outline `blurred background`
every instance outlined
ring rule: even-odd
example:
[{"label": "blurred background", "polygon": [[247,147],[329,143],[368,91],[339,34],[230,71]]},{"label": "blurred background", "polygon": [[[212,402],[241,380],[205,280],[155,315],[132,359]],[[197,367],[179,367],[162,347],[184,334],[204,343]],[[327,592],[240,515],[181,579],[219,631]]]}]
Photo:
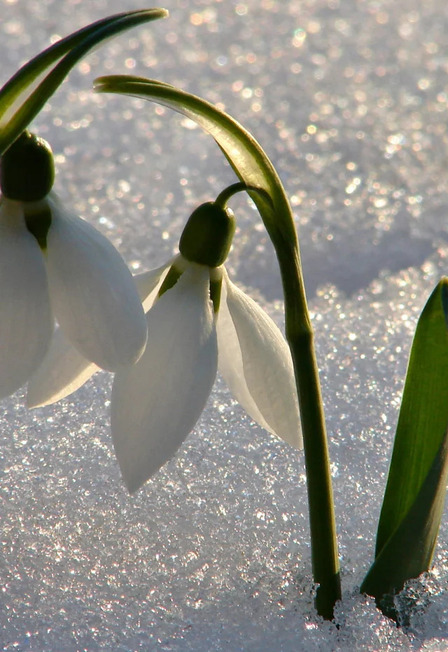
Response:
[{"label": "blurred background", "polygon": [[[375,534],[411,340],[420,310],[440,276],[447,273],[448,239],[447,205],[448,9],[440,0],[347,0],[166,1],[171,17],[134,29],[106,43],[76,67],[33,124],[34,130],[51,142],[57,160],[56,190],[69,208],[86,218],[113,241],[135,273],[158,266],[175,252],[184,223],[196,205],[213,198],[236,178],[215,143],[188,120],[142,100],[92,93],[93,78],[123,72],[163,80],[204,97],[230,113],[258,139],[279,172],[294,209],[314,326],[327,415],[339,533],[344,596],[336,617],[341,627],[322,622],[314,612],[303,456],[256,427],[233,400],[219,378],[200,423],[177,456],[132,499],[126,494],[114,456],[109,429],[110,374],[99,373],[73,396],[56,405],[27,412],[22,392],[3,403],[0,462],[2,527],[0,642],[3,650],[65,651],[86,650],[260,651],[269,650],[445,650],[447,645],[447,524],[444,520],[433,571],[409,590],[421,595],[408,632],[399,631],[357,590],[372,560]],[[109,14],[143,7],[132,0],[0,0],[0,83],[4,83],[23,63],[59,38]],[[283,326],[282,290],[274,253],[254,206],[241,194],[231,202],[239,224],[228,264],[232,277]]]}]

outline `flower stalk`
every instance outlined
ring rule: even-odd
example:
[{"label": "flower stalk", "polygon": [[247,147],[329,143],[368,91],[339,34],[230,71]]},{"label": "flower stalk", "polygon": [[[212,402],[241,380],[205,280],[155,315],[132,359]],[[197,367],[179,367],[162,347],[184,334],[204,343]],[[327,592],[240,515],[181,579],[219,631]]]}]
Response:
[{"label": "flower stalk", "polygon": [[316,608],[319,614],[326,619],[332,620],[335,602],[341,597],[339,566],[333,497],[325,421],[314,343],[314,335],[309,316],[298,247],[291,247],[289,243],[274,242],[281,271],[285,302],[285,322],[286,338],[290,348],[294,366],[302,425],[308,494],[313,576],[318,586],[316,596]]},{"label": "flower stalk", "polygon": [[[309,316],[300,256],[299,244],[296,238],[283,237],[280,229],[275,238],[270,234],[278,258],[282,279],[285,303],[285,324],[286,338],[290,348],[294,366],[302,425],[307,482],[312,550],[312,563],[314,580],[318,586],[316,596],[316,607],[319,614],[327,619],[332,619],[335,602],[341,598],[341,594],[334,507],[325,421],[314,343],[314,334]],[[224,206],[234,193],[246,190],[262,197],[266,193],[255,187],[249,187],[240,181],[222,191],[215,202]]]}]

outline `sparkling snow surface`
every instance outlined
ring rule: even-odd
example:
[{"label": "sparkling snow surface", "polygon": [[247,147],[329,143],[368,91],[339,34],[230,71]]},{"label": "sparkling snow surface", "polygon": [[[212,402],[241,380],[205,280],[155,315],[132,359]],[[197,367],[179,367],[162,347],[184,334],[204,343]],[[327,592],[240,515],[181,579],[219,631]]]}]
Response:
[{"label": "sparkling snow surface", "polygon": [[[27,411],[23,392],[3,402],[1,438],[1,557],[0,648],[5,651],[60,652],[95,651],[252,652],[448,650],[448,518],[443,521],[432,571],[407,590],[419,596],[408,631],[398,630],[357,590],[372,560],[375,535],[410,344],[419,312],[440,276],[448,272],[448,5],[443,0],[220,0],[165,0],[172,17],[133,30],[107,43],[79,64],[36,121],[33,128],[50,141],[57,156],[57,191],[68,204],[111,238],[135,272],[155,267],[173,254],[185,220],[199,203],[212,198],[236,179],[212,139],[179,116],[138,99],[92,94],[91,83],[96,76],[122,72],[157,78],[197,93],[225,108],[255,135],[272,159],[291,198],[299,232],[326,407],[340,543],[343,590],[335,624],[322,621],[314,611],[303,456],[254,425],[233,400],[219,378],[200,422],[177,456],[133,498],[126,493],[113,452],[109,427],[110,374],[100,373],[71,398],[55,406]],[[61,36],[111,13],[143,6],[135,0],[0,0],[1,84],[29,58]],[[233,279],[258,300],[279,324],[283,324],[282,294],[275,258],[256,211],[242,195],[232,201],[239,227],[228,264]]]}]

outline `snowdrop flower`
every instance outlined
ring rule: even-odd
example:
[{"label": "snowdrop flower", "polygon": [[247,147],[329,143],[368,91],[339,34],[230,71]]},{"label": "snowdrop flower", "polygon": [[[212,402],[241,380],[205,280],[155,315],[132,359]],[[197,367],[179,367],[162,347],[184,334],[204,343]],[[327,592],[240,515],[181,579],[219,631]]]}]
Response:
[{"label": "snowdrop flower", "polygon": [[48,351],[54,330],[54,319],[58,321],[61,331],[83,357],[106,369],[112,370],[137,361],[144,350],[147,335],[146,320],[132,276],[121,257],[108,240],[82,219],[68,213],[52,191],[54,176],[54,162],[49,144],[25,131],[2,157],[0,164],[1,195],[0,206],[0,398],[10,395],[25,383],[36,371]]},{"label": "snowdrop flower", "polygon": [[[140,275],[136,280],[147,313],[148,341],[145,351],[137,363],[120,369],[115,375],[111,403],[111,424],[114,446],[124,480],[130,492],[135,491],[174,455],[198,420],[212,389],[218,368],[235,397],[253,419],[264,428],[297,448],[301,447],[300,423],[295,382],[289,349],[277,326],[257,304],[230,281],[223,265],[229,250],[234,230],[234,214],[215,203],[208,203],[199,207],[190,217],[180,240],[180,254],[161,268]],[[64,342],[60,333],[29,390],[29,402],[34,405],[53,402],[80,386],[96,370]]]}]

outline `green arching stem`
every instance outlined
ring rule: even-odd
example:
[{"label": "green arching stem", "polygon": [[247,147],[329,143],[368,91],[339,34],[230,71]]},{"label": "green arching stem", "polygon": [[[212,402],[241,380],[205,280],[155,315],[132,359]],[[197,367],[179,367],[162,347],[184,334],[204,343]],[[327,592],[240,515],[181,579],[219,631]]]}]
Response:
[{"label": "green arching stem", "polygon": [[[302,424],[309,504],[313,573],[315,581],[318,586],[316,597],[316,607],[319,614],[327,619],[333,619],[335,602],[341,598],[339,566],[333,497],[325,421],[314,343],[314,336],[309,314],[301,265],[298,240],[284,239],[278,231],[277,238],[272,239],[279,263],[282,279],[285,301],[285,330],[294,365]],[[245,190],[261,199],[266,199],[267,194],[263,189],[249,186],[241,181],[230,186],[220,193],[215,202],[223,205],[236,193]]]},{"label": "green arching stem", "polygon": [[223,207],[224,208],[231,197],[240,192],[246,192],[250,190],[256,192],[267,194],[262,189],[254,186],[249,186],[243,182],[236,182],[226,188],[219,194],[214,203]]}]

